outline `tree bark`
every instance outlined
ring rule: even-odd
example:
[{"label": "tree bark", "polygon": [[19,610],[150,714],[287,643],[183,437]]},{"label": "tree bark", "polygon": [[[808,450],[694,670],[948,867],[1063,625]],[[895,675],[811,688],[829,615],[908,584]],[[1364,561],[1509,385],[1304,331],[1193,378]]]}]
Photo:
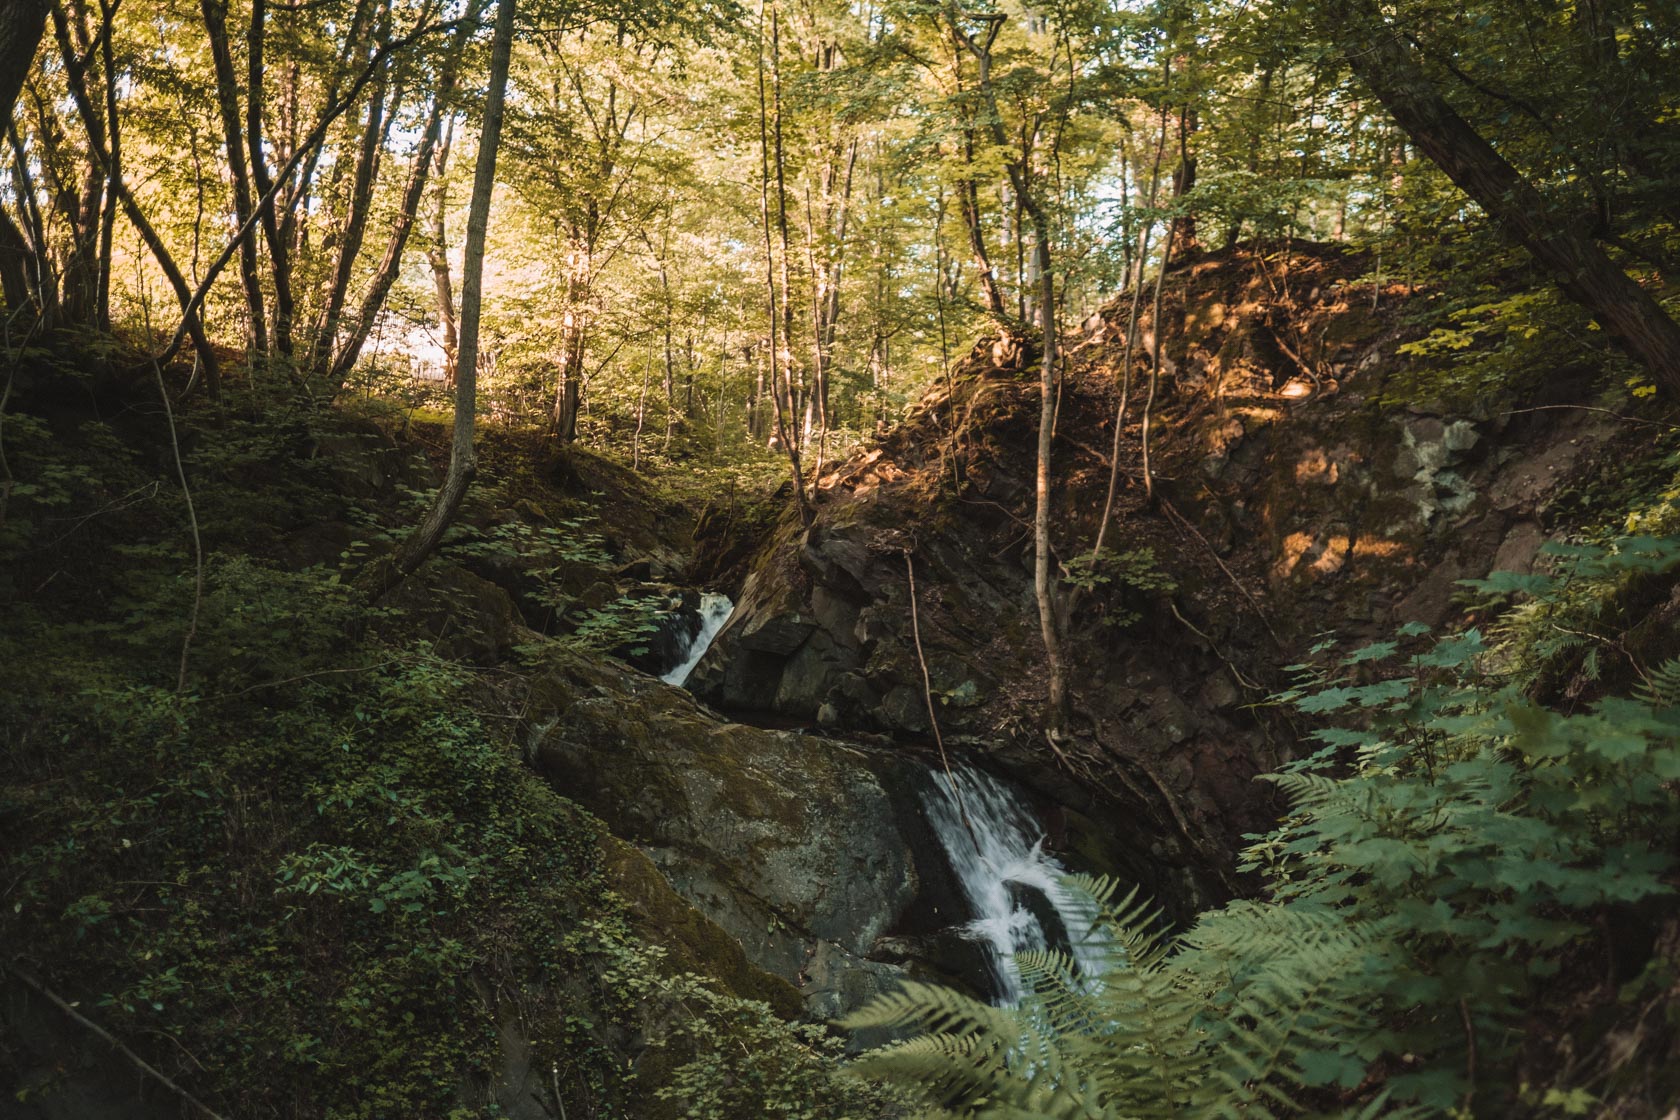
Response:
[{"label": "tree bark", "polygon": [[[254,209],[244,130],[240,117],[238,84],[226,28],[227,0],[200,0],[202,17],[210,43],[215,76],[218,108],[222,123],[236,217],[241,229],[247,226]],[[240,272],[246,300],[252,350],[259,355],[267,355],[269,348],[264,298],[257,256],[257,231],[251,227],[240,239]],[[253,160],[261,158],[260,150],[253,153]],[[260,73],[254,76],[260,82]]]},{"label": "tree bark", "polygon": [[334,359],[328,374],[328,386],[333,396],[339,391],[357,359],[398,275],[406,245],[413,228],[433,164],[433,153],[440,139],[443,112],[451,110],[462,54],[487,0],[473,0],[444,61],[420,143],[383,256],[352,324],[349,337]]},{"label": "tree bark", "polygon": [[[246,142],[253,182],[258,196],[266,199],[272,194],[273,180],[269,170],[263,142],[266,0],[252,0],[252,10],[247,35],[247,97]],[[270,258],[270,270],[275,292],[273,327],[273,350],[288,362],[292,358],[295,303],[291,285],[290,237],[273,206],[262,207],[262,227]],[[296,73],[294,69],[288,72],[294,101]],[[295,111],[292,115],[295,128]]]},{"label": "tree bark", "polygon": [[475,435],[478,340],[483,291],[483,265],[513,35],[516,0],[497,0],[488,87],[468,218],[463,264],[459,362],[450,460],[445,479],[429,512],[398,550],[374,597],[380,596],[420,566],[438,544],[455,515],[476,472]]},{"label": "tree bark", "polygon": [[[784,316],[789,325],[789,333],[781,332],[770,202],[771,158],[769,115],[764,58],[764,38],[766,6],[761,2],[758,60],[758,88],[761,164],[761,215],[766,255],[766,286],[769,316],[769,342],[767,355],[770,378],[769,392],[773,403],[777,440],[788,459],[792,478],[794,500],[803,524],[809,527],[812,518],[806,503],[798,442],[793,430],[797,417],[793,411],[791,391],[784,400],[781,384],[781,364],[778,341],[790,347],[791,316]],[[773,9],[769,13],[772,29],[777,27],[777,13]]]},{"label": "tree bark", "polygon": [[[37,201],[37,189],[15,123],[6,127],[6,138],[13,156],[13,171],[20,195],[19,210],[23,225],[13,230],[20,236],[13,244],[14,252],[22,250],[20,265],[23,286],[19,291],[22,300],[35,304],[35,313],[44,324],[50,325],[56,317],[57,303],[56,278],[49,253],[45,223]],[[22,305],[13,301],[13,292],[9,289],[4,292],[6,309],[13,310]]]},{"label": "tree bark", "polygon": [[95,162],[108,176],[112,192],[122,204],[129,219],[164,273],[182,308],[184,329],[193,341],[205,372],[206,382],[212,395],[220,395],[219,369],[196,307],[194,297],[172,255],[132,195],[106,145],[104,133],[90,99],[82,66],[70,41],[68,24],[61,11],[53,10],[55,35],[63,59],[68,86],[88,136],[89,147]]},{"label": "tree bark", "polygon": [[1351,66],[1421,150],[1541,263],[1566,296],[1586,309],[1625,353],[1643,365],[1670,396],[1680,400],[1680,326],[1664,312],[1656,300],[1612,261],[1586,231],[1592,227],[1593,215],[1560,215],[1535,188],[1449,105],[1371,0],[1329,0],[1323,11]]},{"label": "tree bark", "polygon": [[[973,165],[975,152],[975,127],[972,110],[965,110],[962,131],[962,154],[965,174],[957,183],[959,210],[968,239],[983,302],[988,313],[1000,326],[1010,326],[1002,294],[985,242],[979,203],[978,181],[965,171]],[[989,49],[1001,24],[1001,19],[989,23],[985,44],[979,46],[954,22],[960,16],[954,11],[949,13],[954,81],[959,94],[963,87],[962,57],[965,51],[976,54],[977,59],[989,59]],[[981,85],[987,81],[986,62],[981,61]]]},{"label": "tree bark", "polygon": [[[1070,716],[1060,614],[1057,607],[1051,569],[1052,554],[1050,516],[1053,477],[1052,456],[1058,392],[1058,343],[1051,218],[1034,190],[1025,148],[1007,166],[1013,192],[1032,223],[1035,237],[1034,257],[1038,283],[1038,312],[1042,321],[1043,341],[1040,369],[1041,407],[1036,458],[1034,542],[1035,548],[1034,587],[1045,651],[1048,680],[1046,731],[1053,743],[1065,736]],[[1007,143],[990,79],[991,47],[1004,17],[990,15],[983,44],[959,26],[952,16],[951,33],[975,56],[978,67],[978,87],[989,104],[993,142],[1001,148]]]},{"label": "tree bark", "polygon": [[[355,265],[365,234],[372,207],[374,185],[389,129],[398,112],[403,95],[401,80],[392,91],[388,64],[382,64],[378,75],[375,79],[355,163],[349,200],[331,283],[313,343],[312,380],[329,382],[340,329]],[[389,34],[389,25],[382,23],[375,36],[382,42]],[[388,9],[380,18],[388,19]]]},{"label": "tree bark", "polygon": [[453,138],[454,118],[452,114],[436,155],[434,206],[430,233],[431,243],[428,249],[428,259],[432,270],[445,357],[445,381],[450,388],[455,386],[458,337],[454,298],[448,256],[448,245],[445,225],[448,199],[447,164]]},{"label": "tree bark", "polygon": [[51,0],[8,0],[0,6],[0,128],[11,121],[13,107],[33,64],[35,52],[43,36],[48,14],[52,6]]}]

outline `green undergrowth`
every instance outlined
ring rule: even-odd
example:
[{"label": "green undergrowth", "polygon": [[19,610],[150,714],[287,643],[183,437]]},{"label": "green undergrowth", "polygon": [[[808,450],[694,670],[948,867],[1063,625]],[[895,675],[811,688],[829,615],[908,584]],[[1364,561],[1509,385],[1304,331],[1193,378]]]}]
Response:
[{"label": "green undergrowth", "polygon": [[[2,420],[14,487],[0,526],[0,659],[9,667],[0,705],[0,975],[7,1015],[30,1014],[171,1109],[176,1097],[44,1000],[20,998],[38,983],[224,1116],[425,1118],[504,1115],[514,1105],[578,1117],[873,1117],[889,1108],[881,1092],[847,1076],[825,1032],[791,1026],[708,978],[675,972],[660,949],[634,936],[603,860],[602,824],[542,782],[523,762],[514,731],[529,688],[513,665],[485,668],[441,659],[415,619],[363,603],[352,586],[356,563],[401,527],[397,493],[346,496],[341,468],[318,450],[342,421],[255,400],[181,416],[179,436],[203,546],[202,580],[164,416],[142,396],[107,420],[25,391]],[[24,1018],[0,1028],[0,1084],[27,1106],[76,1090],[77,1064],[44,1050]],[[597,543],[560,522],[534,543],[483,518],[448,551],[555,545],[597,563]]]},{"label": "green undergrowth", "polygon": [[[1176,936],[1135,896],[1114,903],[1107,883],[1076,882],[1104,915],[1092,936],[1108,967],[1096,980],[1058,951],[1022,955],[1028,997],[1018,1009],[995,1009],[936,987],[915,985],[879,1000],[852,1024],[922,1032],[869,1058],[873,1068],[925,1092],[929,1114],[971,1117],[1473,1117],[1662,1116],[1680,1089],[1680,1071],[1670,1059],[1680,1041],[1675,892],[1680,853],[1680,658],[1649,662],[1629,641],[1640,620],[1626,616],[1628,596],[1658,585],[1667,599],[1680,565],[1680,537],[1648,536],[1552,545],[1540,572],[1470,581],[1472,591],[1513,600],[1490,635],[1475,628],[1438,636],[1415,624],[1352,651],[1325,641],[1275,701],[1317,725],[1301,757],[1265,779],[1285,792],[1292,809],[1272,832],[1252,836],[1240,867],[1262,883],[1256,896],[1207,913]],[[1550,703],[1535,687],[1613,646],[1637,668],[1635,685],[1577,692]]]}]

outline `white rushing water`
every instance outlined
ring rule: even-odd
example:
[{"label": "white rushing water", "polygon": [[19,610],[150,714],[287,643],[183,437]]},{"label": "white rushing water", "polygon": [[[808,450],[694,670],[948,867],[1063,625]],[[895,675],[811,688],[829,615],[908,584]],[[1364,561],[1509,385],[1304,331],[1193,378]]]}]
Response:
[{"label": "white rushing water", "polygon": [[684,684],[730,617],[734,604],[726,595],[714,592],[704,592],[700,604],[701,625],[684,654],[683,660],[660,678],[667,683],[680,686]]},{"label": "white rushing water", "polygon": [[[933,773],[934,788],[924,795],[925,812],[948,856],[962,890],[976,916],[964,928],[964,934],[986,945],[1002,1006],[1018,1004],[1023,989],[1014,958],[1019,951],[1052,947],[1071,953],[1082,975],[1093,978],[1101,972],[1102,954],[1089,943],[1094,914],[1088,901],[1070,894],[1060,882],[1068,872],[1058,861],[1043,851],[1044,829],[1022,797],[993,776],[965,766]],[[1040,917],[1022,903],[1031,893],[1040,896],[1042,906],[1057,915],[1068,942],[1052,945]]]}]

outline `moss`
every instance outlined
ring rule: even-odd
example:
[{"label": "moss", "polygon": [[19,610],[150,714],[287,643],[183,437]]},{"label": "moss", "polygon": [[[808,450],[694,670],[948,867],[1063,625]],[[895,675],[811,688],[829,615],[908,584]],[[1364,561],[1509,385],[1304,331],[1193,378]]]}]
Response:
[{"label": "moss", "polygon": [[798,991],[786,981],[760,969],[747,960],[741,944],[678,895],[646,855],[628,843],[609,836],[602,839],[602,861],[613,890],[625,901],[632,930],[641,938],[666,950],[668,967],[677,971],[689,971],[717,978],[728,991],[743,998],[761,1000],[786,1019],[798,1016],[803,1008]]}]

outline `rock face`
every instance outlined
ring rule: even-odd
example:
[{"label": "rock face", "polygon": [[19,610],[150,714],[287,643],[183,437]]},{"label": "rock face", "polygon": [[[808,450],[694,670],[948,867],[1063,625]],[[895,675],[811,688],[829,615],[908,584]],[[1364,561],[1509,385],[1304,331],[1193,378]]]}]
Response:
[{"label": "rock face", "polygon": [[919,762],[789,731],[770,731],[722,721],[679,689],[581,659],[557,654],[533,685],[526,732],[529,755],[558,791],[598,814],[615,835],[635,844],[684,899],[740,944],[751,964],[795,986],[808,1014],[826,1019],[852,1009],[906,971],[902,937],[923,934],[960,916],[939,847],[926,836],[913,795],[925,772]]},{"label": "rock face", "polygon": [[[753,560],[733,617],[689,681],[694,692],[720,709],[917,742],[931,736],[930,704],[947,743],[985,757],[1073,812],[1065,844],[1102,870],[1121,871],[1185,914],[1236,888],[1220,871],[1244,833],[1265,829],[1281,807],[1251,777],[1275,766],[1291,732],[1269,727],[1251,706],[1286,682],[1281,670],[1327,629],[1351,638],[1381,635],[1402,621],[1444,622],[1459,579],[1531,563],[1548,530],[1550,504],[1614,433],[1587,413],[1545,413],[1516,420],[1393,401],[1407,327],[1350,289],[1364,262],[1310,246],[1284,267],[1240,253],[1197,259],[1171,274],[1162,324],[1142,323],[1140,354],[1160,347],[1162,377],[1153,413],[1155,502],[1141,488],[1136,384],[1121,441],[1121,483],[1103,580],[1083,591],[1061,590],[1074,714],[1072,739],[1051,749],[1040,734],[1045,679],[1031,569],[1037,376],[977,350],[950,384],[925,398],[902,427],[821,478],[809,528],[790,515]],[[1123,309],[1070,345],[1070,375],[1060,404],[1052,513],[1054,550],[1062,566],[1089,556],[1104,505],[1125,321]]]}]

